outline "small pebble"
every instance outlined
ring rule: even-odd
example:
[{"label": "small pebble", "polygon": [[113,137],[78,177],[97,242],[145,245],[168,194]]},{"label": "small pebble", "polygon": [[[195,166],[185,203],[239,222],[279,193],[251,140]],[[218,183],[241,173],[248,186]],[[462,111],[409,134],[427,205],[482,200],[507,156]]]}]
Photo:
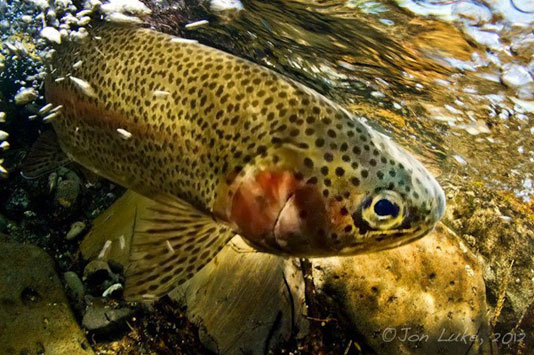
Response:
[{"label": "small pebble", "polygon": [[64,278],[67,286],[71,292],[73,297],[79,300],[82,299],[85,293],[85,289],[83,284],[79,277],[75,272],[69,271],[64,273]]},{"label": "small pebble", "polygon": [[507,86],[513,88],[517,88],[534,81],[526,68],[520,65],[514,64],[509,65],[505,65],[501,77],[502,82]]},{"label": "small pebble", "polygon": [[35,89],[31,88],[22,88],[15,96],[15,103],[18,105],[23,105],[28,103],[34,100],[38,97],[37,91]]},{"label": "small pebble", "polygon": [[31,16],[27,15],[23,15],[21,18],[22,21],[27,24],[31,23],[33,20]]},{"label": "small pebble", "polygon": [[91,20],[91,18],[87,16],[86,16],[79,18],[78,25],[81,26],[85,26],[89,24]]},{"label": "small pebble", "polygon": [[43,10],[47,9],[49,6],[49,4],[47,0],[30,0],[30,2],[31,2],[39,8]]},{"label": "small pebble", "polygon": [[106,19],[107,21],[117,23],[142,23],[142,22],[138,17],[125,15],[121,13],[112,13],[108,15],[107,14]]},{"label": "small pebble", "polygon": [[4,140],[1,144],[0,142],[0,150],[4,151],[9,149],[10,147],[10,146],[9,142],[5,141]]},{"label": "small pebble", "polygon": [[99,259],[96,259],[87,264],[84,270],[83,277],[84,280],[95,281],[99,283],[109,278],[112,272],[107,262]]},{"label": "small pebble", "polygon": [[239,11],[243,10],[243,4],[238,0],[211,0],[210,3],[210,10],[216,12],[235,11]]},{"label": "small pebble", "polygon": [[60,32],[56,29],[52,27],[45,27],[41,30],[40,34],[41,36],[51,42],[53,42],[59,44],[61,43],[61,36]]},{"label": "small pebble", "polygon": [[129,13],[127,14],[145,15],[150,14],[151,10],[140,1],[138,0],[109,0],[100,7],[102,11],[106,14],[120,13],[122,14]]},{"label": "small pebble", "polygon": [[70,229],[66,236],[67,241],[68,240],[72,240],[79,236],[81,232],[85,231],[86,225],[83,221],[77,221],[72,224]]},{"label": "small pebble", "polygon": [[95,299],[87,308],[87,310],[83,317],[82,322],[83,327],[89,330],[103,334],[107,334],[112,333],[123,327],[126,327],[126,320],[135,313],[131,308],[123,308],[113,309],[104,303],[106,301],[99,299]]}]

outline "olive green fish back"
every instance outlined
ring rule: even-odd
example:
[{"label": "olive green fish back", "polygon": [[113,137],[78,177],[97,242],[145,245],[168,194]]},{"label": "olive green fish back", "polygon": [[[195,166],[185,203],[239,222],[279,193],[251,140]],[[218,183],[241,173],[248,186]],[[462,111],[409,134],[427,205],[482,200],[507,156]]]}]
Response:
[{"label": "olive green fish back", "polygon": [[[245,60],[197,43],[134,27],[102,25],[91,32],[91,40],[83,44],[64,45],[56,55],[51,75],[47,83],[47,96],[50,101],[63,104],[63,116],[54,123],[63,147],[70,156],[99,173],[123,185],[151,194],[160,190],[180,197],[204,208],[213,204],[215,188],[229,172],[267,154],[268,147],[286,140],[296,140],[302,150],[314,144],[314,126],[321,117],[345,116],[342,111],[335,112],[332,103],[291,80],[281,79],[279,74]],[[90,85],[89,89],[80,88],[75,79],[81,79]],[[125,130],[129,138],[117,133],[118,129]],[[327,119],[323,123],[325,128],[333,120]],[[335,135],[336,126],[329,130]]]}]

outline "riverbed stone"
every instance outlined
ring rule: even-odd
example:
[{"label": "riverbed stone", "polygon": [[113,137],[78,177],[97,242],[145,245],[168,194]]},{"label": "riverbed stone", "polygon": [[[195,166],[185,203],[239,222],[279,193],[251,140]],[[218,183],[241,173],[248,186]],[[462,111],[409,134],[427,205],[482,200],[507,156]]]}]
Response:
[{"label": "riverbed stone", "polygon": [[67,233],[65,237],[66,240],[70,240],[74,239],[80,235],[85,229],[86,228],[86,224],[82,221],[77,221],[72,224],[70,229]]},{"label": "riverbed stone", "polygon": [[503,67],[503,71],[501,77],[502,82],[507,86],[513,88],[517,88],[530,83],[534,81],[526,68],[520,65],[514,64],[508,64]]},{"label": "riverbed stone", "polygon": [[65,284],[66,284],[68,291],[74,300],[81,302],[85,293],[85,288],[80,278],[74,271],[69,271],[64,273]]},{"label": "riverbed stone", "polygon": [[489,328],[487,316],[486,292],[480,260],[468,250],[448,228],[439,224],[434,231],[420,240],[405,246],[381,252],[351,257],[314,259],[313,275],[318,291],[327,295],[335,308],[348,319],[377,353],[416,354],[470,354],[488,351]]},{"label": "riverbed stone", "polygon": [[83,332],[79,327],[72,313],[51,257],[38,247],[3,241],[0,245],[0,306],[0,348],[2,354],[32,354],[82,355],[94,354]]},{"label": "riverbed stone", "polygon": [[111,304],[104,299],[100,298],[91,298],[88,303],[87,309],[83,317],[82,322],[83,327],[100,335],[105,334],[109,336],[115,333],[127,328],[127,321],[134,313],[133,309],[126,307],[117,307]]}]

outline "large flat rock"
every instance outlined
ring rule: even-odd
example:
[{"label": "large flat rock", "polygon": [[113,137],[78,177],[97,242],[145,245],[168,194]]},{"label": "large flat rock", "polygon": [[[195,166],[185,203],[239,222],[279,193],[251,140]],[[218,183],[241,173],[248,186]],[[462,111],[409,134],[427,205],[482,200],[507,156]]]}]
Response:
[{"label": "large flat rock", "polygon": [[35,246],[6,242],[0,242],[0,311],[0,353],[8,355],[31,354],[70,355],[88,355],[93,353],[83,332],[79,327],[72,313],[66,298],[63,287],[56,273],[52,258],[42,250]]}]

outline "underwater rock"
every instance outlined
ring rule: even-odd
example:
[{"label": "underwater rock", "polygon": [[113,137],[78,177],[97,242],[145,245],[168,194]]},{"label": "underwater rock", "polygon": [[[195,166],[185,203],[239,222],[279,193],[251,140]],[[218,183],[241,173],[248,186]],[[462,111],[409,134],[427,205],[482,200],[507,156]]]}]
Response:
[{"label": "underwater rock", "polygon": [[377,253],[352,257],[313,259],[313,275],[317,289],[328,296],[333,307],[337,307],[342,315],[346,316],[377,353],[422,354],[436,353],[443,354],[474,353],[489,350],[480,348],[488,345],[489,327],[482,269],[476,257],[460,244],[457,237],[444,226],[438,224],[435,231],[418,241],[405,246]]},{"label": "underwater rock", "polygon": [[56,42],[54,43],[60,44],[61,42],[61,36],[58,30],[52,27],[45,27],[41,30],[40,34],[41,36],[51,42]]},{"label": "underwater rock", "polygon": [[138,0],[111,0],[100,6],[101,10],[106,14],[111,14],[116,13],[138,15],[146,15],[151,13],[150,9],[144,4]]},{"label": "underwater rock", "polygon": [[73,172],[67,169],[62,169],[59,175],[63,178],[57,184],[55,196],[55,200],[57,204],[65,209],[71,210],[71,209],[77,202],[80,194],[81,186],[80,180],[78,176]]},{"label": "underwater rock", "polygon": [[86,228],[86,224],[82,221],[77,221],[72,224],[70,229],[68,233],[66,234],[65,239],[68,240],[72,240],[79,236],[85,229]]},{"label": "underwater rock", "polygon": [[56,273],[53,260],[44,251],[34,246],[22,245],[15,243],[0,243],[0,300],[0,348],[2,353],[9,354],[50,354],[65,355],[94,354],[79,327],[70,309],[60,281]]},{"label": "underwater rock", "polygon": [[511,64],[503,66],[503,72],[501,78],[502,82],[507,86],[513,88],[517,88],[527,84],[533,82],[533,80],[526,68],[520,65],[514,64]]},{"label": "underwater rock", "polygon": [[209,7],[211,11],[217,12],[230,11],[239,11],[243,10],[243,4],[238,0],[211,0],[210,3]]},{"label": "underwater rock", "polygon": [[110,304],[104,300],[99,298],[92,298],[89,303],[86,311],[83,317],[82,322],[83,327],[100,335],[105,334],[112,337],[113,333],[118,332],[127,327],[126,320],[134,314],[134,310],[125,307],[121,308],[115,308]]},{"label": "underwater rock", "polygon": [[107,262],[103,260],[97,259],[88,263],[85,268],[83,278],[87,283],[94,283],[98,284],[103,282],[110,277],[112,273]]},{"label": "underwater rock", "polygon": [[122,276],[112,271],[109,264],[105,260],[99,259],[91,261],[84,269],[83,279],[89,293],[95,296],[100,296],[110,288],[113,284],[120,284],[123,280]]},{"label": "underwater rock", "polygon": [[36,90],[32,88],[22,88],[15,96],[14,100],[17,105],[23,105],[28,103],[36,99],[38,95]]},{"label": "underwater rock", "polygon": [[229,22],[235,18],[244,7],[240,0],[211,0],[209,4],[209,8],[211,12],[218,16],[221,20]]},{"label": "underwater rock", "polygon": [[70,294],[74,300],[80,302],[85,294],[85,288],[82,282],[76,273],[71,271],[69,271],[64,273],[64,277],[66,285]]}]

